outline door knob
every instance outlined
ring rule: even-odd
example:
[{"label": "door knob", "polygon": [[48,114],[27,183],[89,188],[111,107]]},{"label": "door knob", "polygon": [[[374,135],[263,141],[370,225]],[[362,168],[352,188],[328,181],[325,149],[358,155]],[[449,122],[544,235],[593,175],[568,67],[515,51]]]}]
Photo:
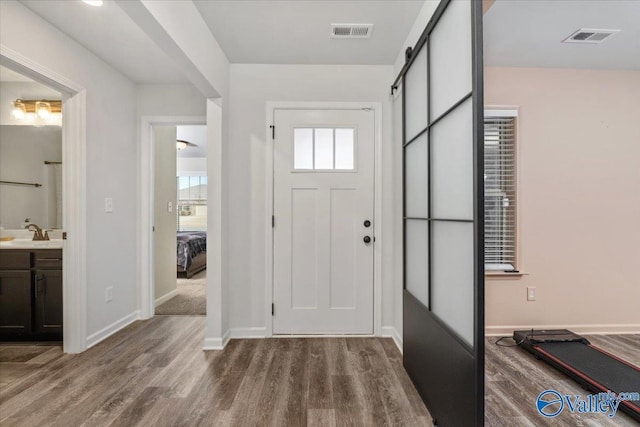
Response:
[{"label": "door knob", "polygon": [[365,236],[363,239],[363,241],[367,244],[371,242],[371,237],[369,236]]},{"label": "door knob", "polygon": [[371,221],[369,220],[365,220],[364,223],[364,227],[368,228],[369,227],[371,226]]}]

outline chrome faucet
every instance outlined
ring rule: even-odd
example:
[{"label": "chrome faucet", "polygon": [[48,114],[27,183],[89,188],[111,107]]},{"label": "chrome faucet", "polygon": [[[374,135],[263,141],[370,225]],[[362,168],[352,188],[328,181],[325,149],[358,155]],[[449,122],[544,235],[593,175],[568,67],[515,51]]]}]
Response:
[{"label": "chrome faucet", "polygon": [[[42,229],[37,225],[32,223],[27,226],[30,231],[34,231],[34,236],[32,240],[35,241],[43,241],[50,240],[48,233],[48,229],[47,232],[46,230],[44,235],[43,236]],[[34,229],[36,230],[32,230],[32,227],[36,228]]]}]

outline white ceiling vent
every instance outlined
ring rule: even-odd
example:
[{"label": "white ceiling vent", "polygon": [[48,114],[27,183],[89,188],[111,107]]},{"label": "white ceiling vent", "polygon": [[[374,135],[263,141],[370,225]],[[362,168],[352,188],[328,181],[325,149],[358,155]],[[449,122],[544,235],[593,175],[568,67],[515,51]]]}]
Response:
[{"label": "white ceiling vent", "polygon": [[370,38],[373,27],[373,24],[331,24],[331,38]]},{"label": "white ceiling vent", "polygon": [[562,42],[569,43],[584,43],[591,44],[602,43],[606,39],[612,36],[620,31],[619,29],[587,29],[583,28],[575,32]]}]

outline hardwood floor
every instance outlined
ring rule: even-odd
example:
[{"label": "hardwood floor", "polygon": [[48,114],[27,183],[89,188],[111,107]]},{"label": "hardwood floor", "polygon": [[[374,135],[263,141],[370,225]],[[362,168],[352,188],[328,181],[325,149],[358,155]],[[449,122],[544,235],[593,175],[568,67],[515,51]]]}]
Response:
[{"label": "hardwood floor", "polygon": [[[223,351],[201,351],[206,321],[204,317],[160,316],[150,320],[137,322],[80,355],[63,354],[59,346],[7,344],[0,346],[0,426],[195,426],[336,426],[353,425],[432,426],[431,418],[402,366],[402,356],[389,338],[289,338],[254,340],[232,340]],[[543,419],[535,410],[535,399],[542,390],[553,388],[564,393],[587,394],[580,387],[522,349],[497,347],[493,337],[486,342],[486,426],[630,426],[638,424],[620,412],[612,420],[600,415],[575,415],[565,412],[551,420]],[[640,336],[588,337],[595,344],[636,364],[640,364]]]},{"label": "hardwood floor", "polygon": [[[485,426],[569,426],[573,427],[584,426],[602,427],[609,426],[639,426],[637,422],[619,410],[613,418],[600,414],[573,414],[567,409],[554,418],[544,419],[537,411],[535,404],[538,394],[547,389],[554,389],[562,394],[579,395],[584,396],[591,393],[582,388],[572,380],[521,348],[515,347],[511,348],[495,346],[496,337],[486,339],[485,388],[486,392],[485,405]],[[610,336],[585,336],[593,344],[640,367],[640,335],[612,335]]]},{"label": "hardwood floor", "polygon": [[270,425],[275,426],[308,426],[379,425],[412,426],[431,425],[431,419],[402,366],[401,354],[390,339],[368,338],[289,338],[254,340],[232,340],[223,351],[202,351],[205,317],[178,317],[160,316],[147,321],[139,321],[82,354],[76,355],[62,354],[59,347],[7,345],[0,347],[0,425],[5,426],[134,426],[175,426],[179,425],[228,426]]}]

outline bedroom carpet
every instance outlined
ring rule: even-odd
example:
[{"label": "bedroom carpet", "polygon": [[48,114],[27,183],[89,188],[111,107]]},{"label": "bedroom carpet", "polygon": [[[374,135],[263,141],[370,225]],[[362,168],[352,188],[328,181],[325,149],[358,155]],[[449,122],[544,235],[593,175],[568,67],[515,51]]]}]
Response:
[{"label": "bedroom carpet", "polygon": [[177,288],[178,294],[161,305],[156,307],[155,312],[156,315],[206,315],[206,269],[194,275],[191,279],[177,278]]}]

